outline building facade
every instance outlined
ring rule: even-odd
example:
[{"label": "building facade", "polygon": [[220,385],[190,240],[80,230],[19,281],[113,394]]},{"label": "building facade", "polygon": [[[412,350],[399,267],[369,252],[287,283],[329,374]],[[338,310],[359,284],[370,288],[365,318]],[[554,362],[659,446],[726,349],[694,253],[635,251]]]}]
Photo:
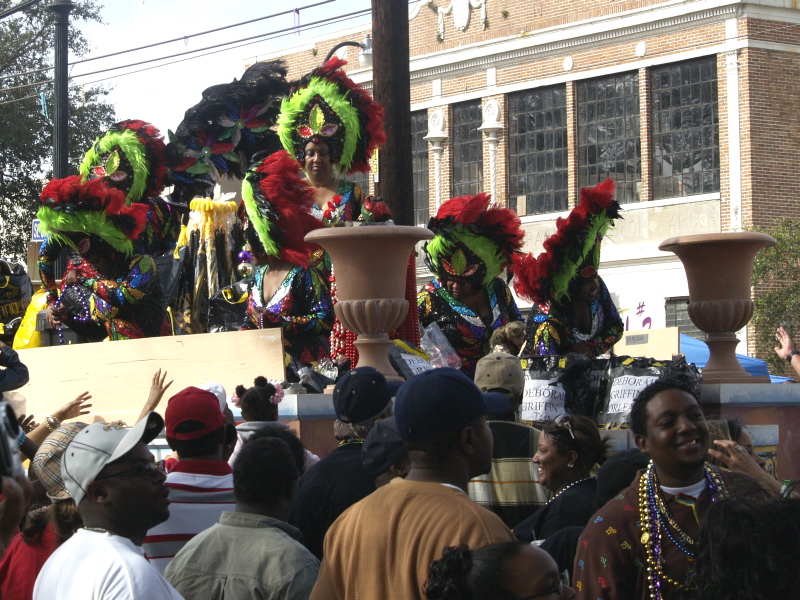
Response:
[{"label": "building facade", "polygon": [[[793,160],[800,148],[800,11],[795,0],[667,0],[418,0],[409,4],[412,133],[416,222],[422,226],[442,202],[453,196],[486,191],[499,203],[518,211],[527,234],[526,251],[540,252],[543,240],[555,230],[555,220],[576,204],[580,188],[613,177],[624,217],[603,243],[601,272],[629,330],[687,324],[688,287],[681,262],[656,248],[663,239],[678,235],[732,231],[767,225],[777,217],[800,218],[800,201],[793,196],[800,176]],[[283,52],[292,79],[314,68],[335,44],[347,39],[360,41],[369,31],[362,27],[337,32]],[[339,55],[350,53],[350,75],[360,84],[371,87],[371,69],[359,69],[356,50],[344,48]]]}]

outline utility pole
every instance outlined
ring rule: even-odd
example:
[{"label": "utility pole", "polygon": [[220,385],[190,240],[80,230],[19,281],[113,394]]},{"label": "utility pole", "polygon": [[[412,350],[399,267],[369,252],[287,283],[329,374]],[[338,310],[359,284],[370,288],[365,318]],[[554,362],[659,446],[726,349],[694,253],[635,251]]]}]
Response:
[{"label": "utility pole", "polygon": [[69,14],[76,7],[70,0],[52,0],[48,6],[55,16],[54,73],[53,145],[53,174],[56,179],[67,177],[69,173],[68,156],[68,121],[69,109],[68,86],[68,42]]},{"label": "utility pole", "polygon": [[384,107],[385,113],[384,125],[387,141],[379,152],[379,181],[376,185],[376,196],[381,196],[391,209],[394,221],[399,225],[414,225],[413,181],[411,141],[410,90],[410,66],[408,0],[372,0],[373,74],[373,95],[376,101]]}]

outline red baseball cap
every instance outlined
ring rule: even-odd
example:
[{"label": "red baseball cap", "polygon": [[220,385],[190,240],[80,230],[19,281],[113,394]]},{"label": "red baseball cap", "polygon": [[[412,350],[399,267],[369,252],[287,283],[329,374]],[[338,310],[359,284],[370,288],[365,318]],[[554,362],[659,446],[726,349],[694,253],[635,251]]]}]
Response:
[{"label": "red baseball cap", "polygon": [[[171,397],[168,403],[165,415],[166,435],[171,438],[184,441],[197,439],[221,428],[225,425],[225,419],[220,409],[220,404],[216,395],[212,392],[195,387],[188,387]],[[174,430],[181,424],[188,421],[195,421],[203,424],[203,428],[190,432],[178,433]]]}]

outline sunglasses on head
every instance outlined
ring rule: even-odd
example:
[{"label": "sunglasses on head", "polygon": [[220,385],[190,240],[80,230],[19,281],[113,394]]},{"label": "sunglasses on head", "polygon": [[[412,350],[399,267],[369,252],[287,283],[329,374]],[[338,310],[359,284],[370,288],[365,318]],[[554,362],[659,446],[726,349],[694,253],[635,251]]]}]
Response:
[{"label": "sunglasses on head", "polygon": [[558,415],[554,420],[555,425],[560,428],[568,431],[574,441],[575,437],[572,427],[570,415],[566,414]]}]

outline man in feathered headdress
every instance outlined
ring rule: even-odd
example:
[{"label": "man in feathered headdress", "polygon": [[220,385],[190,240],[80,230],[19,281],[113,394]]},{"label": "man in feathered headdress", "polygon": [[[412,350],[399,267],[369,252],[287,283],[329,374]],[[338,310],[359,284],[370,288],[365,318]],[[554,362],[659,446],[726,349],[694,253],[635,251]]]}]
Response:
[{"label": "man in feathered headdress", "polygon": [[253,166],[244,179],[242,191],[248,222],[245,233],[252,249],[262,264],[255,272],[248,301],[246,329],[282,327],[287,353],[302,363],[317,362],[328,357],[328,339],[333,321],[333,306],[329,291],[319,271],[309,265],[309,259],[318,246],[303,241],[306,233],[324,226],[310,214],[310,206],[313,201],[313,190],[300,178],[298,165],[287,152],[279,151],[259,161]]},{"label": "man in feathered headdress", "polygon": [[127,204],[123,190],[108,186],[104,179],[82,180],[80,175],[49,182],[40,195],[42,204],[36,217],[41,220],[41,229],[51,243],[72,248],[87,265],[87,270],[71,268],[64,277],[65,292],[52,304],[51,316],[55,323],[67,323],[80,334],[88,329],[88,337],[97,339],[100,325],[111,340],[138,338],[170,334],[170,326],[164,306],[163,294],[152,256],[138,252],[135,243],[147,225],[149,209],[144,203]]},{"label": "man in feathered headdress", "polygon": [[427,226],[437,235],[424,246],[429,267],[437,276],[419,292],[417,300],[420,321],[425,327],[436,321],[462,361],[462,371],[472,377],[477,361],[489,352],[488,344],[493,331],[512,321],[521,321],[520,313],[507,285],[499,276],[520,249],[524,233],[520,227],[520,221],[515,212],[508,209],[489,206],[491,197],[487,194],[454,198],[444,203]]},{"label": "man in feathered headdress", "polygon": [[579,353],[594,357],[606,352],[622,337],[623,325],[605,284],[598,274],[601,241],[616,219],[620,218],[619,205],[614,199],[614,181],[609,179],[596,186],[582,189],[580,202],[565,219],[559,218],[556,223],[557,231],[544,242],[544,252],[535,258],[530,254],[519,257],[510,269],[514,276],[515,292],[537,304],[527,322],[525,353],[539,355]]}]

